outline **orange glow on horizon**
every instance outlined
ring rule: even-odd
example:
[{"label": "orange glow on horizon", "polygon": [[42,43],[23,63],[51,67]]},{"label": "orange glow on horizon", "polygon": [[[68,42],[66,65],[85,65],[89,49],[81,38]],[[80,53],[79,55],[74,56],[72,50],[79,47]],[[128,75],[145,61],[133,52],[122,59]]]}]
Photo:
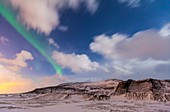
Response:
[{"label": "orange glow on horizon", "polygon": [[28,85],[27,85],[23,82],[8,82],[0,84],[0,94],[9,94],[20,93],[28,91],[29,89]]}]

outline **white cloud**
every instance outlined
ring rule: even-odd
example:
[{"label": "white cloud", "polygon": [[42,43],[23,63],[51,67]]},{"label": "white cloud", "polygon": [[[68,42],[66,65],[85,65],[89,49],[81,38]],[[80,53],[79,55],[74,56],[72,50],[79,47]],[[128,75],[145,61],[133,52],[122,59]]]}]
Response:
[{"label": "white cloud", "polygon": [[97,10],[99,3],[97,0],[85,0],[86,5],[88,10],[93,13]]},{"label": "white cloud", "polygon": [[42,32],[48,35],[59,23],[59,16],[57,12],[55,10],[55,4],[52,3],[55,1],[45,0],[32,0],[34,1],[26,0],[10,0],[10,1],[12,5],[15,9],[19,10],[19,18],[23,23],[29,27],[34,29],[38,31],[38,32]]},{"label": "white cloud", "polygon": [[72,72],[78,73],[82,72],[95,71],[99,66],[100,65],[96,62],[92,62],[87,55],[83,54],[79,55],[73,54],[75,53],[71,54],[65,54],[61,52],[55,51],[54,51],[52,55],[53,59],[55,60],[57,64],[61,65],[63,68],[67,68],[71,69]]},{"label": "white cloud", "polygon": [[3,36],[1,36],[0,39],[0,44],[5,45],[9,42],[8,38],[7,38]]},{"label": "white cloud", "polygon": [[141,0],[117,0],[121,3],[127,3],[129,5],[127,6],[136,7],[140,6],[140,4]]},{"label": "white cloud", "polygon": [[22,50],[20,53],[16,54],[16,58],[14,59],[7,59],[3,57],[0,57],[0,63],[6,65],[7,65],[8,68],[15,71],[18,71],[20,68],[27,67],[27,62],[25,61],[29,60],[33,60],[33,57],[31,53],[27,51]]},{"label": "white cloud", "polygon": [[60,23],[60,18],[59,11],[63,10],[65,8],[70,8],[75,9],[79,7],[82,3],[86,4],[88,10],[93,13],[97,9],[98,5],[98,4],[97,0],[32,0],[34,1],[26,0],[10,0],[10,2],[15,9],[20,12],[19,13],[18,16],[20,20],[21,21],[29,28],[31,28],[38,31],[38,32],[42,32],[46,34],[47,35],[49,35],[51,31],[57,27]]},{"label": "white cloud", "polygon": [[161,29],[159,33],[160,33],[161,36],[166,37],[170,37],[170,23],[167,24]]},{"label": "white cloud", "polygon": [[49,44],[54,46],[54,47],[58,49],[59,47],[59,45],[55,42],[53,38],[47,38]]},{"label": "white cloud", "polygon": [[[118,2],[123,3],[125,3],[129,6],[133,8],[141,6],[141,5],[143,1],[141,0],[118,0]],[[154,0],[145,0],[148,2],[152,3]],[[144,0],[144,2],[145,2],[145,1]]]},{"label": "white cloud", "polygon": [[115,57],[117,56],[116,49],[117,44],[120,42],[121,42],[126,39],[126,36],[125,35],[115,34],[111,36],[111,37],[104,34],[101,35],[97,36],[96,35],[94,42],[93,41],[90,45],[90,49],[94,52],[98,53],[104,56],[105,57],[110,58],[114,56]]},{"label": "white cloud", "polygon": [[[95,41],[90,44],[90,48],[92,51],[101,55],[105,58],[107,64],[108,60],[110,62],[108,65],[113,67],[108,69],[116,74],[123,74],[121,75],[130,74],[136,74],[143,71],[147,73],[151,73],[156,74],[156,68],[160,65],[166,65],[170,64],[170,49],[169,51],[170,45],[170,35],[162,35],[161,31],[167,27],[167,25],[160,30],[157,30],[151,29],[144,31],[137,32],[137,33],[130,37],[126,35],[118,34],[114,34],[110,36],[103,34],[95,37]],[[164,33],[167,34],[167,33],[168,32]]]},{"label": "white cloud", "polygon": [[170,43],[170,38],[166,38],[162,37],[159,33],[159,31],[150,29],[151,30],[142,31],[135,34],[131,37],[125,36],[127,35],[117,34],[113,34],[112,36],[102,35],[96,37],[94,41],[90,45],[90,49],[94,52],[101,54],[105,57],[111,58],[122,57],[120,58],[135,59],[133,58],[146,59],[150,58],[157,59],[170,59],[170,49],[169,51]]}]

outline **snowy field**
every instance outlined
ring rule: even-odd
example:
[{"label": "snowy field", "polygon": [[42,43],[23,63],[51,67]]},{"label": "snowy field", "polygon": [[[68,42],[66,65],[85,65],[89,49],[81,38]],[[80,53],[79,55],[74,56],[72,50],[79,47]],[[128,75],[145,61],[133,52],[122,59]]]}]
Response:
[{"label": "snowy field", "polygon": [[0,95],[0,112],[170,112],[170,102],[164,102],[144,101],[139,101],[127,100],[120,97],[112,98],[111,100],[107,101],[89,101],[83,100],[78,96],[74,96],[73,98],[66,100],[58,100],[54,97],[56,96],[51,94],[49,95],[34,96],[34,95],[25,97],[20,95]]}]

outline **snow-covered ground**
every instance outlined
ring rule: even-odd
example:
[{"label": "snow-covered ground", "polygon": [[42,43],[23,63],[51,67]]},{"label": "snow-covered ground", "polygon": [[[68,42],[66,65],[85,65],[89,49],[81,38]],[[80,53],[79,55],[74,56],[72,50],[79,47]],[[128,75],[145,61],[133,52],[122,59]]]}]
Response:
[{"label": "snow-covered ground", "polygon": [[150,79],[140,80],[136,81],[132,80],[123,81],[119,80],[108,80],[96,82],[72,83],[67,83],[52,87],[40,88],[26,93],[20,94],[0,95],[0,112],[170,112],[170,80],[162,80]]},{"label": "snow-covered ground", "polygon": [[166,102],[146,101],[140,101],[128,100],[124,99],[121,97],[117,97],[110,99],[112,100],[104,101],[91,101],[83,100],[78,96],[74,96],[73,98],[66,100],[62,100],[52,99],[52,97],[56,97],[54,95],[50,94],[51,95],[41,96],[37,96],[31,97],[33,96],[25,97],[23,99],[23,96],[17,95],[0,95],[0,112],[170,112],[170,102]]}]

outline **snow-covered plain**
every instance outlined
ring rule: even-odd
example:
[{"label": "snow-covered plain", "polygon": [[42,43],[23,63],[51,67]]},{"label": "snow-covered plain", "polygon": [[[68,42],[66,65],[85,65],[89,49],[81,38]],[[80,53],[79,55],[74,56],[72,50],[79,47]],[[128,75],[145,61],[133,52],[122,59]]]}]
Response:
[{"label": "snow-covered plain", "polygon": [[67,100],[56,100],[55,97],[56,97],[55,94],[46,94],[44,95],[24,97],[21,95],[0,95],[0,112],[170,112],[170,102],[166,102],[148,101],[143,101],[127,100],[120,96],[116,96],[110,100],[106,101],[89,101],[85,100],[83,101],[81,97],[77,95],[76,95],[71,98]]}]

